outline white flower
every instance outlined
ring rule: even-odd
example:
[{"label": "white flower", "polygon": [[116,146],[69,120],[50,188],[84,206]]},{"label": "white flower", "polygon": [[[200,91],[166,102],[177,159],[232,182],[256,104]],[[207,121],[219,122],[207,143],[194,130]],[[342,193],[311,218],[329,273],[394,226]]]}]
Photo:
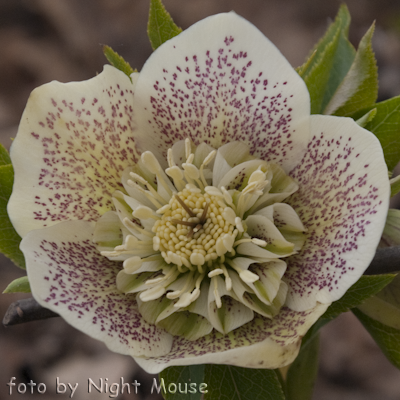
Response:
[{"label": "white flower", "polygon": [[279,52],[255,27],[232,12],[206,18],[155,50],[140,74],[132,74],[132,81],[121,72],[107,65],[99,76],[85,82],[64,84],[53,82],[35,89],[30,97],[11,151],[16,181],[8,209],[11,220],[21,236],[32,293],[39,303],[63,316],[72,325],[107,344],[111,350],[133,356],[142,367],[153,374],[170,365],[216,363],[258,368],[278,368],[294,361],[303,335],[332,302],[340,298],[365,270],[373,256],[384,225],[390,192],[385,162],[377,139],[348,118],[310,115],[310,100],[305,84]]}]

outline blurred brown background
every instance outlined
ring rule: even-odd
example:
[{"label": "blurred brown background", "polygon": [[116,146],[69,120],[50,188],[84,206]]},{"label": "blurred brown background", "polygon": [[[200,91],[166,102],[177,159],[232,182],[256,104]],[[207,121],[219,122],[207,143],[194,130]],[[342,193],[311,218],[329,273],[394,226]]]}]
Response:
[{"label": "blurred brown background", "polygon": [[[63,82],[87,79],[100,72],[105,61],[102,51],[102,44],[108,44],[139,70],[151,52],[146,33],[149,0],[0,0],[0,141],[8,147],[16,133],[19,120],[31,90],[41,84],[55,79]],[[110,353],[102,343],[93,340],[72,328],[59,318],[6,328],[0,326],[0,400],[10,397],[6,384],[14,375],[16,383],[33,381],[47,384],[47,392],[41,395],[34,389],[35,394],[18,395],[14,386],[12,398],[69,398],[70,389],[64,394],[55,394],[56,378],[65,383],[79,383],[73,399],[89,399],[109,398],[110,394],[87,393],[87,379],[92,378],[98,385],[100,378],[108,378],[108,383],[117,382],[123,377],[130,383],[136,379],[141,385],[137,394],[123,395],[118,399],[136,399],[159,398],[150,394],[152,378],[139,369],[131,358]],[[400,372],[389,363],[353,315],[349,313],[341,316],[322,330],[321,363],[314,400],[400,400]],[[336,14],[341,1],[295,0],[164,0],[165,5],[178,25],[185,29],[198,20],[215,13],[234,10],[254,24],[270,38],[295,67],[302,63],[312,46],[324,32],[329,22]],[[353,19],[350,31],[350,38],[355,46],[371,24],[376,19],[374,45],[379,65],[381,100],[400,94],[400,0],[353,0],[347,2]],[[1,256],[0,279],[0,290],[3,291],[9,282],[24,273]],[[27,296],[21,295],[0,295],[0,314],[3,315],[11,302]]]}]

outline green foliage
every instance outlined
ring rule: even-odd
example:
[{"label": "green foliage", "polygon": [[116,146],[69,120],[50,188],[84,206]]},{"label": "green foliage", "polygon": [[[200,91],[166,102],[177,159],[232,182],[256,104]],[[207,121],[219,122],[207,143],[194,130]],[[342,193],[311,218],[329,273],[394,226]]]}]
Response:
[{"label": "green foliage", "polygon": [[286,400],[311,400],[313,392],[314,386],[318,371],[319,351],[319,334],[317,334],[306,345],[302,347],[298,356],[288,370],[286,378]]},{"label": "green foliage", "polygon": [[377,112],[375,118],[370,122],[365,125],[365,129],[369,130],[376,135],[380,142],[383,150],[386,163],[390,171],[394,169],[394,168],[400,160],[400,95],[379,103],[377,103],[369,108],[361,110],[354,114],[351,118],[358,119],[372,108],[376,108]]},{"label": "green foliage", "polygon": [[124,60],[122,56],[115,52],[111,47],[104,45],[103,48],[103,52],[105,56],[112,66],[123,72],[129,77],[133,72],[137,72],[137,70],[135,70],[131,67],[129,63]]},{"label": "green foliage", "polygon": [[396,275],[392,274],[386,274],[384,275],[372,275],[370,276],[364,275],[353,285],[347,291],[342,298],[332,303],[326,311],[307,333],[303,339],[302,343],[302,347],[308,345],[309,342],[315,338],[321,328],[333,319],[340,315],[341,313],[349,311],[363,303],[369,298],[379,292],[394,279]]},{"label": "green foliage", "polygon": [[351,310],[356,313],[361,311],[354,308],[363,304],[363,307],[375,295],[390,287],[391,283],[396,275],[390,274],[380,275],[363,276],[347,291],[343,297],[332,304],[316,323],[312,326],[303,339],[301,349],[299,355],[288,371],[288,375],[286,387],[287,396],[287,400],[308,400],[312,398],[312,393],[314,382],[316,378],[318,366],[318,344],[319,330],[330,321],[338,316],[342,313]]},{"label": "green foliage", "polygon": [[[314,48],[309,59],[297,71],[305,82],[310,94],[312,114],[332,114],[340,116],[350,116],[362,109],[373,106],[376,100],[378,91],[378,78],[376,61],[371,42],[374,29],[374,25],[369,29],[360,42],[357,53],[348,40],[348,33],[350,22],[350,15],[346,6],[342,5],[335,20],[329,27],[324,36]],[[361,119],[360,124],[366,122]],[[368,117],[374,118],[370,114]]]},{"label": "green foliage", "polygon": [[358,307],[365,315],[383,324],[391,327],[400,330],[400,276],[398,275],[395,279],[380,292],[370,298],[364,303]]},{"label": "green foliage", "polygon": [[364,275],[353,285],[349,289],[342,298],[332,303],[325,313],[323,314],[321,318],[330,320],[335,318],[342,313],[360,305],[369,298],[379,292],[394,279],[396,275],[392,274],[387,274],[383,275]]},{"label": "green foliage", "polygon": [[29,282],[27,276],[23,276],[23,277],[15,279],[15,280],[11,282],[3,292],[4,293],[30,293],[31,291]]},{"label": "green foliage", "polygon": [[4,254],[14,262],[18,266],[25,269],[25,262],[23,254],[19,248],[21,238],[15,230],[8,216],[7,209],[7,204],[12,191],[14,176],[13,168],[10,163],[6,164],[5,163],[10,161],[7,151],[1,144],[0,146],[0,171],[0,252]]},{"label": "green foliage", "polygon": [[11,164],[11,160],[9,155],[7,151],[4,146],[0,144],[0,166],[7,165]]},{"label": "green foliage", "polygon": [[353,47],[347,39],[350,22],[350,15],[346,6],[342,5],[334,22],[331,24],[323,38],[317,43],[311,53],[310,59],[306,61],[304,65],[299,68],[298,72],[305,82],[310,93],[311,103],[311,113],[314,114],[322,113],[329,101],[349,70],[355,57],[355,51]]},{"label": "green foliage", "polygon": [[[193,365],[182,367],[170,367],[160,373],[160,381],[164,379],[164,384],[167,390],[169,384],[174,383],[178,389],[175,394],[167,391],[163,395],[166,400],[196,400],[201,398],[207,400],[286,400],[283,391],[278,375],[274,370],[262,369],[250,369],[225,365]],[[182,390],[184,387],[184,383],[197,383],[197,393],[189,393],[189,384],[188,387],[188,393],[179,393],[179,382]],[[203,384],[203,395],[199,389],[201,383],[206,384],[206,388]]]},{"label": "green foliage", "polygon": [[182,32],[182,29],[176,25],[160,0],[151,0],[150,4],[150,8],[148,24],[148,35],[153,51],[157,48],[162,44],[168,40]]},{"label": "green foliage", "polygon": [[[162,378],[167,388],[170,383],[181,384],[182,392],[184,391],[185,383],[197,384],[195,386],[188,384],[187,393],[180,393],[178,389],[174,394],[167,391],[163,393],[163,397],[167,400],[200,400],[202,394],[200,390],[201,389],[200,385],[204,382],[204,377],[205,365],[190,365],[192,366],[178,367],[169,367],[160,373],[160,382]],[[208,389],[206,387],[203,391]]]},{"label": "green foliage", "polygon": [[[382,235],[382,241],[387,247],[400,245],[400,210],[393,209],[389,209],[387,217],[386,222]],[[400,265],[399,268],[400,271]]]},{"label": "green foliage", "polygon": [[391,197],[393,197],[395,195],[400,192],[400,175],[399,175],[394,178],[390,180],[391,190]]},{"label": "green foliage", "polygon": [[367,124],[373,120],[376,115],[377,112],[376,107],[368,112],[360,118],[356,120],[356,122],[359,126],[364,128]]},{"label": "green foliage", "polygon": [[362,312],[358,309],[354,309],[353,312],[367,330],[369,332],[390,362],[400,369],[400,354],[399,350],[400,336],[400,330],[393,328],[382,323],[368,316]]},{"label": "green foliage", "polygon": [[[398,275],[381,291],[374,296],[368,299],[362,304],[352,311],[362,323],[367,330],[371,335],[386,356],[396,367],[400,369],[400,354],[399,350],[400,336],[400,276]],[[389,210],[397,212],[399,210]],[[395,217],[399,218],[398,213]]]},{"label": "green foliage", "polygon": [[284,393],[277,374],[274,370],[262,369],[250,369],[232,366],[218,365],[206,365],[205,376],[205,381],[208,385],[208,393],[204,395],[204,400],[285,400]]},{"label": "green foliage", "polygon": [[340,116],[349,116],[361,109],[374,105],[378,94],[378,75],[375,56],[373,51],[371,42],[374,29],[374,25],[372,25],[360,42],[356,55],[350,69],[342,81],[324,110],[324,114],[332,114]]}]

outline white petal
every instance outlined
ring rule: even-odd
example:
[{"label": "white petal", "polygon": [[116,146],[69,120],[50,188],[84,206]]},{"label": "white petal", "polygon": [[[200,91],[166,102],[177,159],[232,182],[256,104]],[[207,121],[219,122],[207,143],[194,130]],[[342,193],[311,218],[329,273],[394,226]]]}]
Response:
[{"label": "white petal", "polygon": [[267,218],[261,215],[250,215],[245,221],[248,228],[247,233],[251,236],[265,241],[267,245],[265,249],[281,256],[287,256],[293,253],[294,249],[294,245],[292,243],[288,242],[271,221]]},{"label": "white petal", "polygon": [[[151,261],[144,261],[141,266],[136,272],[137,273],[148,272],[152,272],[159,271],[166,268],[168,266],[167,265],[161,255],[159,255],[159,259],[158,259]],[[151,257],[153,258],[154,257],[155,259],[155,256]]]},{"label": "white petal", "polygon": [[[256,262],[265,262],[273,260],[282,257],[282,255],[276,253],[271,251],[266,250],[252,243],[247,242],[245,243],[241,243],[237,248],[237,253],[240,255],[244,255],[252,258]],[[293,254],[291,252],[286,255]]]},{"label": "white petal", "polygon": [[264,208],[254,213],[254,215],[260,215],[265,216],[271,220],[279,230],[287,230],[301,232],[305,232],[305,227],[296,213],[290,205],[285,203],[276,203]]},{"label": "white petal", "polygon": [[230,260],[230,262],[234,264],[235,267],[237,267],[242,270],[247,270],[251,264],[255,263],[256,261],[251,258],[239,257],[235,257]]},{"label": "white petal", "polygon": [[270,190],[265,190],[263,195],[257,200],[250,212],[252,214],[256,211],[273,204],[281,202],[294,193],[298,190],[298,185],[295,180],[286,174],[286,172],[279,166],[275,164],[270,164],[270,172],[272,177]]},{"label": "white petal", "polygon": [[358,126],[352,119],[327,116],[311,116],[313,138],[309,145],[307,153],[297,168],[292,171],[291,176],[299,183],[299,190],[288,199],[288,203],[294,208],[307,229],[307,239],[300,253],[286,260],[288,264],[285,279],[289,286],[288,305],[298,310],[308,309],[318,302],[329,303],[340,298],[352,284],[356,282],[368,266],[375,253],[385,222],[390,194],[388,174],[381,147],[378,140],[373,134]]},{"label": "white petal", "polygon": [[100,218],[96,223],[93,237],[93,241],[104,249],[105,246],[111,251],[114,247],[122,244],[123,240],[121,229],[121,223],[117,213],[113,211],[109,211],[100,217]]},{"label": "white petal", "polygon": [[[207,156],[215,149],[205,143],[201,143],[196,149],[193,164],[200,168],[201,165]],[[214,159],[210,161],[210,163],[206,166],[209,168],[213,168],[214,163]]]},{"label": "white petal", "polygon": [[279,163],[287,172],[296,164],[296,160],[304,153],[309,137],[308,119],[310,106],[308,92],[303,81],[273,44],[254,26],[234,13],[228,13],[207,17],[158,48],[146,62],[139,77],[134,98],[134,107],[142,110],[138,115],[138,141],[140,150],[148,150],[165,155],[171,143],[189,136],[196,146],[204,142],[215,148],[229,142],[240,141],[250,146],[250,153],[262,159]]},{"label": "white petal", "polygon": [[265,161],[259,160],[253,160],[244,162],[236,166],[223,176],[219,182],[218,186],[219,188],[224,187],[228,190],[235,189],[241,191],[247,184],[250,175],[260,167],[264,167],[264,170],[266,170],[268,165]]},{"label": "white petal", "polygon": [[277,295],[279,289],[281,285],[281,281],[282,277],[286,270],[286,263],[281,260],[274,261],[262,264],[257,264],[251,267],[251,271],[259,276],[259,280],[249,285],[252,288],[259,299],[266,304],[271,304]]},{"label": "white petal", "polygon": [[279,231],[287,241],[294,244],[294,250],[297,251],[301,250],[305,242],[306,238],[305,233],[306,229],[298,216],[291,206],[285,203],[275,203],[273,205],[263,208],[252,215],[259,215],[267,218],[272,221]]},{"label": "white petal", "polygon": [[232,142],[222,145],[218,150],[215,161],[213,171],[213,186],[220,187],[220,183],[222,178],[235,166],[251,158],[249,155],[249,147],[241,142]]},{"label": "white petal", "polygon": [[[254,315],[253,311],[243,304],[233,298],[234,294],[226,290],[225,282],[218,276],[212,278],[209,290],[208,303],[208,319],[216,330],[222,333],[226,334],[252,320]],[[222,303],[222,307],[218,308],[215,300],[213,280],[218,281],[218,291]]]},{"label": "white petal", "polygon": [[287,285],[281,281],[277,294],[272,302],[268,305],[257,296],[250,291],[248,286],[244,284],[237,274],[231,272],[230,275],[232,279],[233,289],[235,293],[241,302],[254,311],[261,315],[271,319],[277,315],[281,308],[284,304],[286,299],[287,289]]},{"label": "white petal", "polygon": [[171,348],[172,337],[164,331],[145,322],[138,311],[134,297],[117,291],[116,277],[122,263],[113,262],[100,255],[92,241],[94,223],[79,221],[68,221],[48,228],[29,232],[21,242],[21,248],[25,255],[29,280],[34,298],[43,306],[59,314],[71,325],[89,335],[104,342],[113,351],[129,355],[155,357],[168,353]]},{"label": "white petal", "polygon": [[146,281],[150,279],[154,276],[154,272],[147,272],[132,274],[127,273],[123,270],[118,272],[116,279],[116,285],[118,290],[126,294],[129,293],[137,293],[145,290],[151,288],[151,284],[150,286],[146,284]]},{"label": "white petal", "polygon": [[208,301],[209,289],[209,285],[208,281],[203,281],[203,282],[200,288],[200,294],[196,301],[191,304],[188,308],[189,311],[197,314],[201,315],[206,318],[209,319],[208,310]]},{"label": "white petal", "polygon": [[[186,161],[185,144],[185,140],[181,140],[177,141],[174,141],[174,143],[172,147],[172,154],[175,164],[181,167],[182,163],[185,163]],[[191,145],[191,149],[194,150],[194,146],[192,142]]]},{"label": "white petal", "polygon": [[140,296],[137,296],[137,302],[139,311],[145,320],[151,324],[155,324],[161,314],[167,312],[169,315],[176,311],[176,308],[174,308],[174,301],[170,300],[164,296],[158,299],[151,301],[147,301],[145,302],[140,299]]},{"label": "white petal", "polygon": [[[131,213],[138,208],[143,206],[140,202],[130,196],[128,196],[122,193],[123,192],[118,192],[114,192],[114,197],[118,197],[126,203],[130,208],[130,212],[129,216],[130,220],[133,214]],[[151,218],[137,218],[139,219],[141,224],[146,231],[151,232],[155,222],[155,220]],[[147,214],[151,213],[153,210],[150,208],[147,209]],[[117,193],[121,193],[120,194],[116,196]]]},{"label": "white petal", "polygon": [[162,327],[172,334],[181,336],[185,338],[190,341],[194,341],[208,334],[212,331],[213,327],[208,321],[208,320],[200,315],[191,313],[183,312],[178,311],[165,318],[158,322],[158,326]]},{"label": "white petal", "polygon": [[233,365],[250,368],[261,368],[276,369],[290,364],[298,354],[302,337],[320,316],[325,312],[327,305],[318,305],[313,309],[302,312],[293,311],[285,307],[280,312],[273,320],[260,316],[255,316],[254,320],[227,335],[223,335],[218,332],[211,332],[211,334],[196,341],[189,341],[182,338],[175,337],[171,351],[168,355],[152,359],[136,358],[136,362],[149,373],[158,373],[168,366],[191,365],[212,363]]},{"label": "white petal", "polygon": [[52,225],[62,221],[80,219],[94,221],[103,213],[112,209],[111,194],[120,187],[122,170],[137,160],[134,138],[132,134],[134,127],[132,101],[134,87],[125,74],[110,66],[105,66],[102,73],[87,81],[63,84],[55,81],[39,87],[32,92],[21,120],[18,132],[11,148],[11,157],[15,173],[14,189],[8,207],[8,212],[15,228],[22,237],[30,230]]},{"label": "white petal", "polygon": [[132,180],[132,177],[130,176],[130,172],[134,172],[144,177],[149,182],[154,182],[154,176],[149,177],[145,175],[141,169],[139,169],[137,165],[134,167],[128,167],[123,171],[121,181],[126,191],[131,198],[141,204],[154,210],[158,209],[154,205],[143,193],[132,187],[128,184],[128,180]]}]

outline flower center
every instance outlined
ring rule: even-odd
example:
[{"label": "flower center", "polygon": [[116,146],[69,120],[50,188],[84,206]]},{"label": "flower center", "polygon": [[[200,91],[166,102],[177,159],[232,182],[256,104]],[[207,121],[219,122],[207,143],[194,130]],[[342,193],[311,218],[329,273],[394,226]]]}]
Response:
[{"label": "flower center", "polygon": [[160,220],[156,222],[153,228],[155,235],[153,239],[154,250],[159,250],[167,263],[172,263],[180,267],[181,272],[192,270],[196,267],[200,273],[204,272],[204,265],[212,268],[213,262],[224,262],[224,255],[228,252],[233,252],[233,244],[238,233],[235,227],[235,214],[231,208],[226,206],[220,197],[211,194],[213,187],[207,187],[207,193],[202,193],[200,189],[190,186],[172,197]]},{"label": "flower center", "polygon": [[113,196],[115,210],[104,214],[97,223],[94,238],[102,255],[112,260],[122,261],[122,268],[117,277],[117,288],[127,294],[135,294],[135,300],[144,319],[165,329],[174,335],[181,335],[194,340],[209,333],[214,329],[225,334],[252,320],[255,312],[272,319],[285,303],[287,288],[284,278],[286,263],[281,259],[296,253],[303,246],[305,229],[294,210],[287,204],[281,202],[299,187],[279,166],[253,158],[245,145],[235,142],[224,145],[217,151],[204,144],[196,147],[187,139],[175,144],[168,152],[168,168],[163,169],[153,153],[145,151],[137,165],[124,173],[122,179],[125,192],[117,191]]}]

